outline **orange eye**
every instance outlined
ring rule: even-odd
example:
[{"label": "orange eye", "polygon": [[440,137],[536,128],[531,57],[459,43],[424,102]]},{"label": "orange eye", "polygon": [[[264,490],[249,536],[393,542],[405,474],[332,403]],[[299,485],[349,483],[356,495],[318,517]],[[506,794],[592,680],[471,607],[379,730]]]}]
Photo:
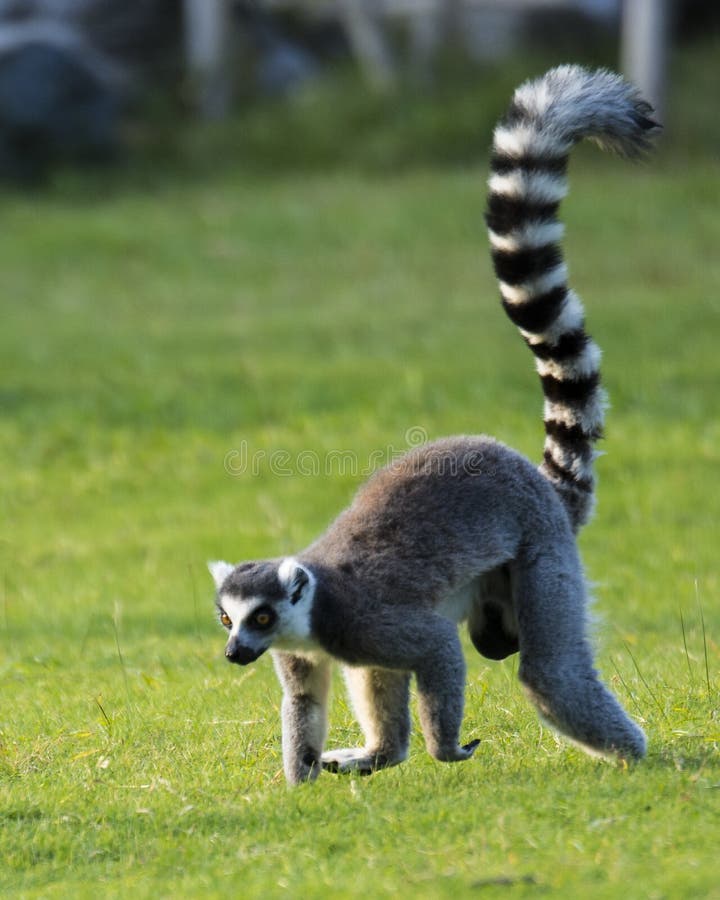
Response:
[{"label": "orange eye", "polygon": [[271,628],[277,620],[277,616],[273,609],[266,605],[256,609],[251,615],[247,622],[247,626],[261,631],[267,630]]},{"label": "orange eye", "polygon": [[232,622],[230,618],[226,612],[222,611],[220,615],[220,621],[222,625],[228,629],[232,627]]}]

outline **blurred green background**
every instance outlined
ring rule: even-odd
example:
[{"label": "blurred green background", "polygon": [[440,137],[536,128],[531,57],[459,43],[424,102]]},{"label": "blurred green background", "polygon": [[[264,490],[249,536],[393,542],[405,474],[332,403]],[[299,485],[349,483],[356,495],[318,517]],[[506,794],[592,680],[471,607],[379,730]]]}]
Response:
[{"label": "blurred green background", "polygon": [[[586,303],[589,328],[604,351],[604,377],[612,402],[600,461],[599,512],[580,540],[597,601],[598,666],[650,737],[649,759],[629,771],[598,764],[542,731],[516,683],[516,659],[492,665],[469,649],[466,735],[483,739],[472,762],[452,768],[431,761],[416,730],[408,763],[367,780],[322,777],[314,786],[289,793],[280,774],[279,690],[268,659],[242,671],[225,666],[205,559],[275,555],[302,548],[348,502],[366,469],[405,448],[413,433],[489,432],[538,460],[542,444],[541,398],[529,355],[499,307],[482,221],[490,130],[519,82],[562,60],[617,66],[617,43],[605,32],[595,40],[535,41],[511,56],[478,64],[451,52],[437,58],[431,83],[401,76],[392,89],[374,89],[346,63],[281,98],[238,97],[234,111],[218,121],[203,121],[160,96],[149,96],[123,125],[124,152],[112,166],[53,165],[32,188],[9,184],[2,191],[0,253],[0,892],[9,897],[283,896],[506,895],[718,897],[716,851],[720,835],[718,537],[720,254],[720,42],[715,34],[677,36],[670,47],[665,135],[651,160],[632,165],[580,147],[571,163],[571,193],[564,208],[571,279]],[[356,743],[358,730],[338,683],[331,718],[330,746]]]}]

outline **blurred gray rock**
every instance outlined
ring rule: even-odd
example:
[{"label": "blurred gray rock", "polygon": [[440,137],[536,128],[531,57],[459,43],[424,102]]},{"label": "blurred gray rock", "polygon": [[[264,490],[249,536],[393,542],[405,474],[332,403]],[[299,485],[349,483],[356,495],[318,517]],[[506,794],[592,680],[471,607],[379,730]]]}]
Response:
[{"label": "blurred gray rock", "polygon": [[0,177],[29,181],[41,179],[56,162],[110,159],[119,149],[120,117],[130,97],[139,98],[141,85],[150,85],[164,77],[177,76],[177,65],[169,75],[178,55],[181,7],[176,0],[144,0],[140,3],[123,0],[0,0]]},{"label": "blurred gray rock", "polygon": [[110,156],[116,148],[123,79],[119,70],[86,43],[71,29],[51,23],[26,23],[0,28],[0,174],[23,181],[41,179],[52,163],[58,160],[98,159]]}]

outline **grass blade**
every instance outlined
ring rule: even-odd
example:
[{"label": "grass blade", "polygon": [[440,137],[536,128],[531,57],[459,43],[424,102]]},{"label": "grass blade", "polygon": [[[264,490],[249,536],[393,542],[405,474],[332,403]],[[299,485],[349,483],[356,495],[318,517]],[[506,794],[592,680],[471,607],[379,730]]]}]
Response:
[{"label": "grass blade", "polygon": [[695,588],[696,600],[700,614],[703,642],[704,659],[706,682],[708,696],[712,694],[709,669],[708,648],[704,615],[702,603],[700,597],[697,578],[695,581]]},{"label": "grass blade", "polygon": [[682,607],[679,610],[684,650],[689,674],[690,686],[692,687],[694,680],[694,678],[690,658],[687,642],[685,625]]}]

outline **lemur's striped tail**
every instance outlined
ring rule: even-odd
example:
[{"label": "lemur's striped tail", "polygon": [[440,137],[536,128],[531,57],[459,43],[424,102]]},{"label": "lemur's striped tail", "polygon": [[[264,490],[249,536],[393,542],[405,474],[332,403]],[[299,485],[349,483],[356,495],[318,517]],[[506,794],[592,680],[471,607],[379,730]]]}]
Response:
[{"label": "lemur's striped tail", "polygon": [[560,246],[564,228],[557,218],[558,205],[567,192],[567,161],[572,146],[585,136],[625,156],[636,156],[650,147],[649,133],[657,127],[650,117],[653,110],[627,82],[605,70],[591,72],[577,66],[563,66],[517,88],[508,112],[495,129],[489,186],[487,220],[495,270],[499,280],[503,306],[534,354],[545,397],[544,415],[546,436],[541,472],[553,483],[564,501],[574,528],[579,529],[591,516],[594,498],[594,444],[602,435],[605,395],[600,383],[600,350],[585,331],[583,303],[567,284],[567,271]]}]

